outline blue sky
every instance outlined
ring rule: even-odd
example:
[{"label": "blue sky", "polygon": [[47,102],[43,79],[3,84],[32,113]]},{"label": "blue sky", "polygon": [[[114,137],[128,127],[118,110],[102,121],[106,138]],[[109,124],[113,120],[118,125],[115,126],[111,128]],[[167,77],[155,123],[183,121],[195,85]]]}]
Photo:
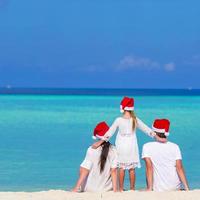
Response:
[{"label": "blue sky", "polygon": [[199,10],[200,6],[200,1],[172,0],[165,1],[159,0],[60,0],[0,0],[0,88],[9,85],[13,87],[71,87],[128,88],[200,88],[200,14]]}]

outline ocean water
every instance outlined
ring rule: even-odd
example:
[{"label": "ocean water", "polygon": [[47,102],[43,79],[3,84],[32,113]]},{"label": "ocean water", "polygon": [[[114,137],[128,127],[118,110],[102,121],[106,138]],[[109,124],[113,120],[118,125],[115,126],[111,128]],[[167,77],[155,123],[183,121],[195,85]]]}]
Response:
[{"label": "ocean water", "polygon": [[[36,191],[54,189],[71,189],[75,183],[78,175],[79,166],[84,157],[88,146],[94,142],[91,137],[93,129],[97,123],[104,120],[111,124],[116,117],[120,116],[119,106],[122,96],[118,95],[113,96],[111,95],[0,95],[0,191]],[[136,115],[144,121],[147,125],[151,126],[152,122],[155,118],[169,118],[171,122],[170,136],[169,140],[176,143],[180,146],[183,156],[183,161],[187,177],[191,188],[195,188],[200,187],[200,101],[200,96],[168,96],[170,95],[160,96],[158,94],[153,96],[140,95],[135,97],[135,109]],[[136,170],[136,189],[145,188],[145,171],[144,164],[142,161],[142,168]],[[144,143],[153,140],[141,132],[137,130],[140,152]],[[128,190],[128,177],[126,177],[125,184]],[[114,143],[115,135],[112,139],[112,143]]]}]

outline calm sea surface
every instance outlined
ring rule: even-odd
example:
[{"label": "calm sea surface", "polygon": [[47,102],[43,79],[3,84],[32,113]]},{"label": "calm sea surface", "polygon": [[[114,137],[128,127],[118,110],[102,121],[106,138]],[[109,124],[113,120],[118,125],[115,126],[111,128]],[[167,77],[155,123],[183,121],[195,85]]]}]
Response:
[{"label": "calm sea surface", "polygon": [[[99,122],[105,120],[111,125],[113,120],[120,115],[119,108],[119,104],[123,95],[129,95],[124,91],[119,92],[121,93],[93,95],[0,95],[0,191],[33,191],[53,189],[70,189],[74,184],[77,177],[79,166],[84,157],[87,148],[93,141],[91,137],[94,126]],[[135,95],[135,111],[138,117],[142,119],[147,125],[151,126],[152,122],[155,118],[169,118],[171,121],[171,133],[169,140],[178,144],[182,151],[186,173],[191,187],[194,188],[200,187],[200,101],[200,97],[198,94],[192,95],[185,94],[179,95],[163,95],[163,92],[152,95],[145,95],[144,90],[142,94]],[[136,170],[137,176],[136,186],[138,190],[145,187],[145,179],[144,162],[142,168]],[[138,129],[137,134],[141,154],[142,144],[152,140]],[[126,179],[126,188],[128,188],[128,176]],[[111,140],[114,144],[115,135]]]}]

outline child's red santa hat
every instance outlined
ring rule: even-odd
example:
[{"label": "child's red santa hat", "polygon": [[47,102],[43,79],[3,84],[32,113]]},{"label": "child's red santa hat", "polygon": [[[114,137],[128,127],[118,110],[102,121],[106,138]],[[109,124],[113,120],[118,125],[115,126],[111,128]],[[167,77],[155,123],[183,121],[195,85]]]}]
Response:
[{"label": "child's red santa hat", "polygon": [[103,139],[103,137],[105,134],[109,129],[109,126],[105,123],[107,122],[101,122],[98,124],[97,125],[94,130],[93,135],[93,139],[98,139],[96,138],[100,139]]},{"label": "child's red santa hat", "polygon": [[120,112],[122,112],[122,114],[125,110],[129,111],[133,111],[134,109],[134,99],[133,98],[125,97],[124,97],[121,102],[120,107]]},{"label": "child's red santa hat", "polygon": [[153,131],[160,133],[162,133],[166,136],[169,136],[169,132],[170,122],[168,119],[156,119],[154,122],[152,127]]}]

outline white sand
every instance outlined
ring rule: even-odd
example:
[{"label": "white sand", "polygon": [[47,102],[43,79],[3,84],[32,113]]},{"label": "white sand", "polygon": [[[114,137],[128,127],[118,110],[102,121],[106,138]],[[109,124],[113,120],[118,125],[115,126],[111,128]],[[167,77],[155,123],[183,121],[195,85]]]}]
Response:
[{"label": "white sand", "polygon": [[51,191],[33,192],[0,192],[0,200],[102,200],[100,199],[107,200],[199,200],[200,198],[200,190],[194,190],[187,192],[182,191],[172,192],[146,192],[134,191],[136,192],[129,191],[121,193],[115,193],[111,192],[103,193],[73,193],[60,190],[49,190]]}]

